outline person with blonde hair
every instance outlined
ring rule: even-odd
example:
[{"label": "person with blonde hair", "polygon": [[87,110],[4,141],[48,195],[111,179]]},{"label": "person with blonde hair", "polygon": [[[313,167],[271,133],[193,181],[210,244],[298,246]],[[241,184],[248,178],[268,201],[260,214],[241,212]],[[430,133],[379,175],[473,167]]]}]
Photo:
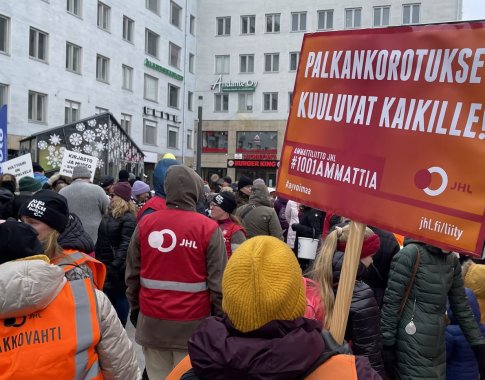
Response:
[{"label": "person with blonde hair", "polygon": [[125,273],[127,252],[130,242],[132,236],[136,226],[136,207],[131,200],[131,195],[132,189],[128,182],[119,182],[114,185],[110,203],[107,214],[103,217],[98,230],[98,240],[96,244],[95,252],[98,259],[106,265],[107,271],[107,275],[103,290],[110,300],[114,307],[123,326],[125,326],[128,318],[129,308],[128,300],[125,293],[126,287],[124,279]]},{"label": "person with blonde hair", "polygon": [[[382,348],[380,328],[380,311],[371,288],[362,281],[367,269],[372,262],[372,256],[378,251],[380,244],[380,239],[370,228],[366,228],[361,252],[359,265],[351,302],[345,336],[345,340],[351,342],[353,354],[368,357],[371,365],[381,376],[385,374],[381,354]],[[324,314],[323,326],[328,330],[334,317],[335,298],[339,283],[346,245],[349,235],[349,224],[342,227],[338,226],[327,235],[313,265],[313,279],[319,286],[321,307]]]}]

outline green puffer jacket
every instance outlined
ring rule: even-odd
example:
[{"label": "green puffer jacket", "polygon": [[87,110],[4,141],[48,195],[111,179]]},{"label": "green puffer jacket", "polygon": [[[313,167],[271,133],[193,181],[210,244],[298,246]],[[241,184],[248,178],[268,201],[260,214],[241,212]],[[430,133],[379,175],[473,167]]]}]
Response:
[{"label": "green puffer jacket", "polygon": [[[453,254],[445,254],[438,248],[416,241],[406,240],[404,248],[396,255],[392,261],[388,284],[384,298],[384,305],[382,311],[381,331],[383,338],[383,346],[394,347],[397,359],[396,369],[402,380],[409,379],[445,379],[446,375],[445,329],[445,313],[448,299],[454,313],[465,336],[472,346],[485,343],[471,310],[465,294],[460,264],[457,257]],[[410,279],[417,252],[419,246],[420,261],[415,280],[402,314],[400,319],[398,315],[401,301]],[[415,335],[408,335],[405,331],[405,327],[411,320],[414,308]]]}]

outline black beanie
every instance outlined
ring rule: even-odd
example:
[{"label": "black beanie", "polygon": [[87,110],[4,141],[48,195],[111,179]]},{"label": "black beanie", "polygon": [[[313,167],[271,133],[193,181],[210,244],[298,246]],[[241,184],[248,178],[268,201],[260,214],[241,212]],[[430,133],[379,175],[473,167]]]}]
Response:
[{"label": "black beanie", "polygon": [[129,172],[125,170],[120,170],[118,175],[119,181],[120,182],[128,182],[129,176]]},{"label": "black beanie", "polygon": [[19,259],[43,253],[43,249],[41,244],[37,237],[36,231],[30,226],[24,223],[12,220],[8,220],[1,224],[0,225],[0,264],[10,261]]},{"label": "black beanie", "polygon": [[251,185],[253,185],[253,181],[252,179],[244,175],[240,177],[238,181],[238,190],[240,190],[245,187]]},{"label": "black beanie", "polygon": [[235,198],[235,196],[230,192],[224,191],[215,195],[212,201],[214,203],[221,208],[221,209],[230,214],[236,209],[237,205]]},{"label": "black beanie", "polygon": [[19,214],[20,217],[25,216],[39,220],[58,231],[62,233],[67,225],[69,218],[69,213],[67,201],[65,197],[51,190],[41,190],[33,195],[30,201],[24,202],[20,209]]}]

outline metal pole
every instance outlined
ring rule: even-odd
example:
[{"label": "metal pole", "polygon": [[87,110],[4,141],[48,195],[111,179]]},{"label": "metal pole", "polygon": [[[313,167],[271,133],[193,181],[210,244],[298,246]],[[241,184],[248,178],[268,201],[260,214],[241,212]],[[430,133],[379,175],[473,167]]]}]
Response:
[{"label": "metal pole", "polygon": [[203,97],[199,95],[198,100],[199,98],[198,105],[198,113],[197,134],[197,141],[196,172],[202,177],[201,159],[202,149],[203,136],[202,135],[202,105]]}]

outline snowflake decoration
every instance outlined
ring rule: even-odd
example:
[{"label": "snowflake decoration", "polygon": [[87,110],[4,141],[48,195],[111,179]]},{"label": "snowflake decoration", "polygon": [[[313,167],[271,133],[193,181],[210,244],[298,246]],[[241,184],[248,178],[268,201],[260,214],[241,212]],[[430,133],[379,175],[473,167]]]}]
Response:
[{"label": "snowflake decoration", "polygon": [[55,152],[56,148],[52,145],[51,145],[49,146],[48,147],[48,151],[51,153]]},{"label": "snowflake decoration", "polygon": [[52,134],[49,139],[50,143],[53,145],[58,145],[60,144],[62,140],[59,135],[55,134]]},{"label": "snowflake decoration", "polygon": [[80,123],[76,124],[76,127],[77,131],[82,132],[85,130],[85,125],[83,123]]},{"label": "snowflake decoration", "polygon": [[96,137],[96,136],[95,132],[91,130],[87,130],[83,132],[83,137],[85,141],[90,143],[94,141]]},{"label": "snowflake decoration", "polygon": [[54,151],[50,153],[47,157],[47,164],[52,167],[55,168],[59,167],[61,165],[63,156],[59,151],[55,151],[54,149]]},{"label": "snowflake decoration", "polygon": [[97,158],[98,156],[99,158],[99,152],[96,150],[92,150],[91,155],[92,156]]},{"label": "snowflake decoration", "polygon": [[59,151],[63,156],[66,149],[65,147],[60,147]]},{"label": "snowflake decoration", "polygon": [[87,154],[91,154],[93,150],[91,146],[89,145],[85,145],[83,149],[83,151]]},{"label": "snowflake decoration", "polygon": [[95,144],[96,150],[101,151],[105,150],[106,149],[106,145],[103,142],[99,141],[100,142],[95,142]]},{"label": "snowflake decoration", "polygon": [[38,142],[38,147],[40,150],[44,150],[47,149],[48,145],[46,141],[42,140]]},{"label": "snowflake decoration", "polygon": [[98,161],[97,167],[101,169],[102,168],[104,167],[104,161],[101,159],[99,160]]},{"label": "snowflake decoration", "polygon": [[92,119],[87,122],[90,127],[95,127],[96,125],[96,119]]},{"label": "snowflake decoration", "polygon": [[109,132],[107,124],[106,123],[102,125],[99,125],[96,131],[101,139],[102,140],[104,140],[108,138],[108,132]]},{"label": "snowflake decoration", "polygon": [[82,149],[78,146],[77,146],[73,148],[72,147],[72,151],[79,153],[82,153]]},{"label": "snowflake decoration", "polygon": [[70,135],[69,140],[72,145],[77,146],[81,145],[82,141],[82,137],[81,135],[77,133],[74,133]]}]

